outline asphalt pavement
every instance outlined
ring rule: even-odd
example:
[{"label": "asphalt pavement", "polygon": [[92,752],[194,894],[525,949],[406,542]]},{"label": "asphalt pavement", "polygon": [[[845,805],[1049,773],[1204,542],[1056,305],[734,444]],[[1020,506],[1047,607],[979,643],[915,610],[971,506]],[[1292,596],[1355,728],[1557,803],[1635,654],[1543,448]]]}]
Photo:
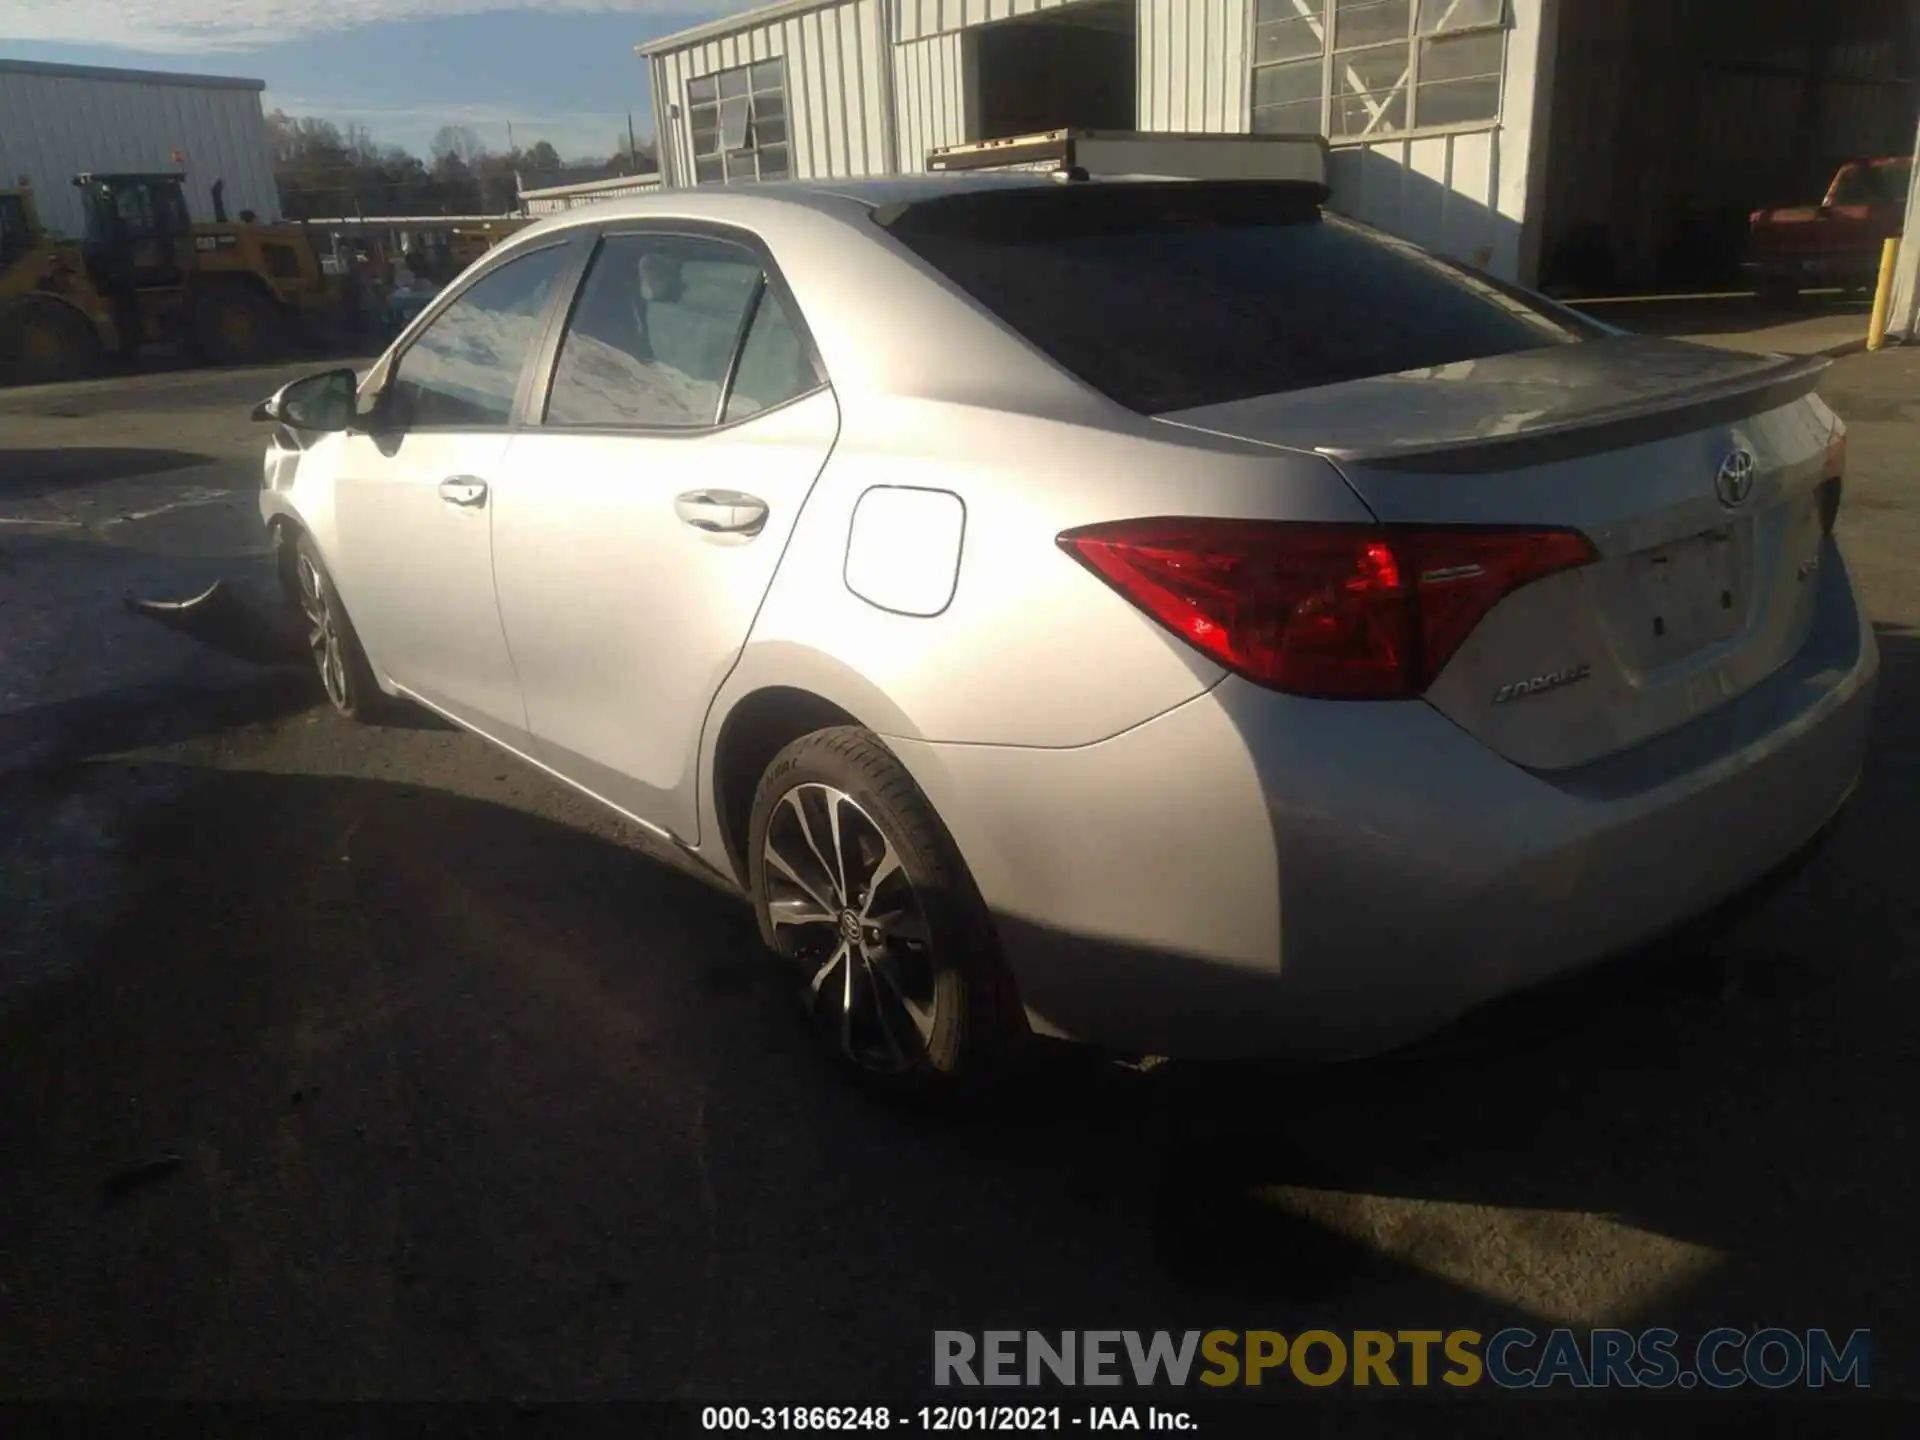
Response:
[{"label": "asphalt pavement", "polygon": [[886,1109],[815,1061],[741,903],[653,855],[635,830],[466,735],[427,721],[361,730],[324,711],[306,675],[229,663],[124,612],[127,593],[187,594],[219,575],[263,575],[253,504],[260,440],[244,409],[281,378],[267,373],[177,374],[0,396],[0,1396],[695,1398],[851,1401],[926,1391],[933,1329],[1672,1326],[1873,1329],[1876,1393],[1915,1396],[1920,1310],[1913,1196],[1920,1184],[1920,895],[1911,878],[1920,843],[1919,352],[1839,360],[1824,391],[1853,426],[1842,541],[1882,636],[1885,670],[1874,743],[1858,798],[1813,866],[1709,954],[1668,966],[1626,965],[1479,1017],[1415,1054],[1334,1069],[1128,1065],[1067,1055],[984,1115],[939,1119]]}]

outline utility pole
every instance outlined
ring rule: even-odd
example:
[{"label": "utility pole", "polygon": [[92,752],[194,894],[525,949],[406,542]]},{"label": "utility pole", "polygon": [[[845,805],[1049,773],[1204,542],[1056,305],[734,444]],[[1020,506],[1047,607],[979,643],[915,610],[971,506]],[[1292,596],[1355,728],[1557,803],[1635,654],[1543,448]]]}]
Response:
[{"label": "utility pole", "polygon": [[627,114],[627,126],[629,143],[628,160],[629,174],[638,174],[637,149],[632,112],[630,110]]}]

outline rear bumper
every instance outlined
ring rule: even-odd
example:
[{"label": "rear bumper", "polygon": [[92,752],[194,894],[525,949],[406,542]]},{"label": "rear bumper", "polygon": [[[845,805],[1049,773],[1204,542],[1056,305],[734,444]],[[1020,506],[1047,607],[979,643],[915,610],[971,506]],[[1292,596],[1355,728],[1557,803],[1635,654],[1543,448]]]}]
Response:
[{"label": "rear bumper", "polygon": [[1048,751],[893,742],[948,822],[996,918],[1021,995],[1043,1030],[1119,1047],[1168,1054],[1341,1056],[1394,1047],[1498,996],[1536,985],[1674,930],[1762,884],[1829,822],[1858,780],[1866,742],[1878,653],[1838,560],[1821,568],[1819,616],[1806,646],[1784,670],[1701,720],[1633,750],[1575,770],[1536,775],[1499,758],[1424,703],[1347,705],[1277,696],[1238,680],[1095,747]]}]

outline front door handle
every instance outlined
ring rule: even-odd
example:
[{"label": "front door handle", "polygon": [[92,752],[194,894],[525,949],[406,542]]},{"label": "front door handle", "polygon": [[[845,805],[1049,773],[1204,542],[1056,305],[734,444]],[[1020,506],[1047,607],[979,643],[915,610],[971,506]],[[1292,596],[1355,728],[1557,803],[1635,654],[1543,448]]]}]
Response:
[{"label": "front door handle", "polygon": [[763,528],[769,513],[767,504],[756,496],[736,491],[703,489],[682,493],[674,501],[676,513],[683,522],[706,533],[755,535]]},{"label": "front door handle", "polygon": [[442,481],[438,487],[439,496],[448,504],[469,508],[477,508],[485,505],[488,494],[488,486],[484,481],[472,476],[453,476]]}]

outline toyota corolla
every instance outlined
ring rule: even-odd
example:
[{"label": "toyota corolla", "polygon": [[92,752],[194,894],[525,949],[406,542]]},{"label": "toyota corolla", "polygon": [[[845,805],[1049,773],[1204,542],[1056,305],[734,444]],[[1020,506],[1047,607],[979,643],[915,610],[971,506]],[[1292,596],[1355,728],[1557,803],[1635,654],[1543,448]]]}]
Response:
[{"label": "toyota corolla", "polygon": [[1814,392],[1820,365],[1622,334],[1326,211],[1318,186],[1000,175],[674,191],[558,216],[514,236],[438,297],[363,378],[341,371],[296,382],[260,408],[276,424],[262,500],[331,705],[358,719],[399,698],[426,706],[630,817],[742,889],[824,1040],[852,1066],[903,1087],[949,1089],[997,1074],[1035,1032],[1161,1055],[1358,1054],[1415,1037],[1488,1000],[1634,947],[1763,886],[1827,827],[1860,775],[1877,654],[1832,534],[1846,457],[1842,425]]}]

